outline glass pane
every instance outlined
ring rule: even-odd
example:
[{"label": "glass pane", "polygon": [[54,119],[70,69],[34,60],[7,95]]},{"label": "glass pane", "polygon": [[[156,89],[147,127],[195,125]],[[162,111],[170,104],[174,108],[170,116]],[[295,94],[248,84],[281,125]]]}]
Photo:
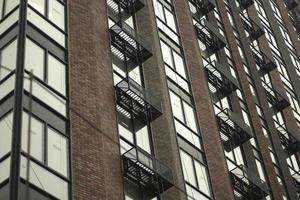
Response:
[{"label": "glass pane", "polygon": [[165,44],[165,43],[161,41],[161,46],[162,54],[164,62],[168,64],[170,67],[174,68],[172,58],[171,52],[171,48]]},{"label": "glass pane", "polygon": [[3,5],[4,1],[5,0],[0,0],[0,21],[2,18],[3,11],[3,7],[4,3]]},{"label": "glass pane", "polygon": [[145,127],[136,132],[136,135],[137,145],[144,150],[150,154],[151,154],[150,143],[148,129],[146,125]]},{"label": "glass pane", "polygon": [[188,196],[188,200],[208,200],[210,199],[206,197],[199,192],[195,190],[195,189],[190,186],[186,184],[186,189]]},{"label": "glass pane", "polygon": [[183,112],[180,98],[177,95],[170,91],[169,93],[170,93],[171,106],[172,106],[173,115],[181,121],[184,122]]},{"label": "glass pane", "polygon": [[32,71],[34,75],[35,76],[42,80],[44,80],[44,55],[45,51],[39,46],[29,39],[27,37],[26,42],[25,68],[29,71],[33,70]]},{"label": "glass pane", "polygon": [[191,106],[184,102],[183,101],[183,105],[185,114],[186,121],[186,125],[194,131],[197,132],[196,117],[194,111],[194,110]]},{"label": "glass pane", "polygon": [[[17,40],[15,40],[12,42],[2,50],[1,55],[1,62],[0,79],[2,79],[3,78],[13,70],[15,69],[16,63],[17,44]],[[2,68],[3,67],[5,68]]]},{"label": "glass pane", "polygon": [[10,157],[7,158],[3,161],[0,163],[0,183],[4,181],[9,178],[10,168]]},{"label": "glass pane", "polygon": [[174,16],[169,10],[165,9],[166,20],[167,24],[172,30],[176,32],[176,25],[175,21]]},{"label": "glass pane", "polygon": [[7,114],[5,117],[0,120],[0,140],[0,158],[1,158],[11,150],[11,145],[12,127],[12,120],[13,116],[12,113]]},{"label": "glass pane", "polygon": [[182,77],[186,78],[185,68],[183,60],[183,58],[174,51],[173,50],[174,61],[176,70]]},{"label": "glass pane", "polygon": [[36,12],[29,8],[27,12],[28,20],[41,30],[48,35],[62,46],[65,47],[66,43],[65,45],[66,40],[65,35],[55,27],[39,15]]},{"label": "glass pane", "polygon": [[[31,117],[31,129],[30,134],[31,140],[30,155],[31,155],[38,160],[42,162],[43,162],[43,154],[44,150],[43,146],[44,144],[43,140],[44,136],[44,127],[43,123],[39,121],[33,117]],[[25,112],[23,112],[22,132],[22,150],[25,152],[27,152],[28,148],[28,125],[29,115]]]},{"label": "glass pane", "polygon": [[211,194],[210,189],[208,176],[206,167],[199,163],[200,162],[195,161],[195,166],[196,172],[199,188],[200,190],[206,194],[206,195],[211,196]]},{"label": "glass pane", "polygon": [[[34,96],[38,98],[45,103],[50,106],[58,112],[63,115],[66,116],[66,101],[57,95],[52,92],[40,83],[36,82],[38,81],[33,81],[33,88],[32,92]],[[24,89],[28,91],[29,91],[30,87],[30,82],[28,78],[28,76],[25,80],[24,78]]]},{"label": "glass pane", "polygon": [[120,124],[118,124],[119,134],[127,140],[132,143],[134,143],[133,133],[129,130],[127,129],[130,127],[125,128],[124,126],[126,126],[126,124],[122,123],[122,125]]},{"label": "glass pane", "polygon": [[64,95],[66,94],[66,86],[65,88],[66,82],[66,66],[51,55],[48,55],[48,84],[59,92]]},{"label": "glass pane", "polygon": [[56,132],[52,129],[48,128],[48,166],[59,172],[64,175],[67,176],[68,171],[67,169],[68,163],[67,165],[68,160],[67,155],[67,139],[63,136]]},{"label": "glass pane", "polygon": [[29,4],[43,15],[45,15],[45,0],[29,0],[28,2]]},{"label": "glass pane", "polygon": [[[30,174],[29,178],[30,182],[38,187],[43,190],[44,190],[52,195],[58,199],[63,200],[68,200],[68,183],[60,178],[56,176],[47,170],[38,165],[31,161],[30,162],[30,168],[29,172]],[[21,169],[20,174],[22,178],[26,179],[27,165],[27,160],[26,158],[22,156],[21,161]]]},{"label": "glass pane", "polygon": [[183,171],[185,180],[194,186],[197,187],[196,180],[196,178],[194,170],[192,157],[190,156],[186,153],[182,151],[180,151],[181,160],[182,164]]},{"label": "glass pane", "polygon": [[63,30],[65,29],[65,19],[64,6],[56,0],[50,0],[49,3],[49,19],[59,27]]},{"label": "glass pane", "polygon": [[13,9],[19,4],[19,0],[6,0],[5,5],[5,13],[4,11],[5,15],[11,11]]}]

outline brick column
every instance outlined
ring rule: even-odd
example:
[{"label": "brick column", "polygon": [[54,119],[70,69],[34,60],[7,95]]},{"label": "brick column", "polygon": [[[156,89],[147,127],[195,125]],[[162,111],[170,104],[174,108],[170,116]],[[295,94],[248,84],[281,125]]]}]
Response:
[{"label": "brick column", "polygon": [[[71,106],[73,110],[71,113],[71,127],[72,159],[73,181],[73,195],[74,199],[79,200],[96,199],[94,200],[118,200],[123,199],[123,189],[120,156],[118,141],[116,115],[114,101],[114,91],[112,75],[111,59],[108,30],[106,8],[106,1],[92,0],[85,1],[79,0],[70,0],[69,4],[70,16],[70,76]],[[104,136],[105,133],[109,138]]]}]

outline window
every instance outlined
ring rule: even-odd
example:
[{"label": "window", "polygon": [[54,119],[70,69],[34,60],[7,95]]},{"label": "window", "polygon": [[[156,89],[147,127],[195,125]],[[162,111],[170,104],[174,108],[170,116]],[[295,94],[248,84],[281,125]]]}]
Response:
[{"label": "window", "polygon": [[208,175],[207,168],[202,164],[196,160],[191,156],[182,150],[180,150],[180,154],[181,158],[183,172],[185,180],[188,184],[190,188],[191,189],[196,191],[198,191],[192,188],[196,188],[203,193],[208,196],[211,196],[211,192],[210,188]]},{"label": "window", "polygon": [[170,91],[169,94],[170,92],[170,97],[171,103],[173,114],[176,118],[183,122],[184,122],[183,110],[181,102],[181,99],[174,93]]},{"label": "window", "polygon": [[61,62],[49,54],[48,57],[48,84],[52,87],[54,88],[62,94],[66,95],[66,86],[65,88],[66,82],[66,66]]},{"label": "window", "polygon": [[11,146],[12,128],[12,113],[9,113],[1,119],[0,120],[0,139],[0,159],[11,150]]},{"label": "window", "polygon": [[[48,126],[43,122],[39,120],[34,116],[31,116],[31,127],[30,136],[31,140],[30,151],[30,155],[32,156],[43,164],[46,165],[66,177],[68,177],[68,139],[60,133]],[[28,145],[28,122],[29,117],[28,113],[24,112],[23,111],[22,134],[22,150],[27,153]]]},{"label": "window", "polygon": [[4,15],[8,14],[8,13],[12,10],[19,4],[19,0],[7,0],[3,3],[6,3],[4,4],[5,6],[4,11]]},{"label": "window", "polygon": [[0,80],[2,79],[12,71],[10,70],[14,70],[16,66],[16,62],[17,46],[17,40],[14,40],[5,47],[4,47],[0,53],[0,62],[1,66],[0,73]]},{"label": "window", "polygon": [[64,9],[65,9],[63,5],[56,0],[50,0],[49,3],[49,19],[59,27],[63,30],[65,29],[65,19],[64,21],[65,16]]},{"label": "window", "polygon": [[45,15],[45,0],[28,0],[28,2],[31,6],[42,14]]},{"label": "window", "polygon": [[[62,30],[65,30],[65,6],[57,0],[29,0],[28,2],[30,6],[31,6],[47,18]],[[48,9],[47,11],[46,13],[46,9]]]},{"label": "window", "polygon": [[194,109],[191,105],[184,101],[178,96],[173,92],[170,89],[169,91],[170,97],[172,110],[174,116],[188,127],[195,132],[198,132],[196,118],[195,114]]},{"label": "window", "polygon": [[26,42],[26,46],[25,65],[27,70],[31,71],[34,75],[35,76],[42,80],[44,79],[44,71],[45,57],[45,53],[44,49],[43,49],[31,40],[27,38]]},{"label": "window", "polygon": [[[34,76],[38,78],[46,83],[54,89],[64,95],[66,95],[66,65],[64,64],[52,55],[47,51],[28,38],[27,37],[26,44],[26,48],[25,67],[28,71],[32,71]],[[44,61],[47,60],[47,62]]]},{"label": "window", "polygon": [[48,133],[48,144],[47,148],[48,156],[48,166],[59,172],[64,175],[67,176],[67,172],[68,172],[67,168],[68,164],[67,153],[67,139],[63,136],[57,132],[50,128],[47,129]]},{"label": "window", "polygon": [[[44,147],[43,149],[44,141],[44,124],[40,121],[35,118],[36,117],[31,117],[31,129],[30,136],[31,140],[30,141],[30,155],[42,162],[44,161],[44,155],[43,157]],[[27,153],[28,147],[28,140],[29,134],[28,136],[29,129],[28,131],[29,115],[25,112],[23,112],[22,127],[22,150]]]}]

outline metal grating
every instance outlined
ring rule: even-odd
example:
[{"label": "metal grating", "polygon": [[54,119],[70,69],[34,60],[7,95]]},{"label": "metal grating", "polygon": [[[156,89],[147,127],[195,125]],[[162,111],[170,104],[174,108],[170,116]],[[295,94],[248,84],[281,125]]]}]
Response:
[{"label": "metal grating", "polygon": [[249,126],[243,122],[241,118],[228,109],[224,109],[219,112],[216,116],[217,117],[217,121],[221,135],[221,138],[223,142],[224,149],[228,152],[241,145],[251,139],[253,136],[252,132]]},{"label": "metal grating", "polygon": [[125,110],[130,113],[133,113],[134,116],[142,122],[146,124],[154,120],[160,116],[161,116],[161,108],[160,101],[157,100],[146,92],[144,88],[139,85],[133,80],[129,78],[126,78],[121,81],[115,86],[116,90],[117,100],[117,104]]},{"label": "metal grating", "polygon": [[258,25],[259,24],[255,22],[251,19],[247,17],[242,13],[240,13],[241,18],[242,22],[243,25],[248,34],[248,37],[251,41],[256,40],[260,37],[265,33],[262,27]]},{"label": "metal grating", "polygon": [[267,97],[267,98],[269,102],[272,106],[273,109],[276,113],[281,111],[291,105],[288,98],[284,91],[282,91],[274,86],[272,87],[265,83],[263,83],[263,86],[265,90]]},{"label": "metal grating", "polygon": [[217,28],[216,28],[205,19],[204,18],[194,25],[195,27],[196,33],[199,39],[206,45],[208,53],[208,55],[215,53],[226,46],[225,38],[220,34]]},{"label": "metal grating", "polygon": [[288,155],[292,155],[298,152],[299,152],[300,148],[300,136],[294,131],[287,130],[284,126],[278,124],[277,129],[281,143],[286,149]]},{"label": "metal grating", "polygon": [[140,186],[141,186],[147,195],[147,198],[151,199],[157,196],[157,192],[161,193],[167,190],[173,186],[173,177],[171,169],[164,165],[151,155],[139,148],[133,148],[123,154],[122,156],[124,173],[126,177],[133,181]]},{"label": "metal grating", "polygon": [[216,7],[216,5],[215,0],[190,0],[190,2],[194,5],[196,9],[196,13],[194,15],[195,18],[198,19],[203,16],[207,14]]},{"label": "metal grating", "polygon": [[284,2],[286,6],[289,10],[291,10],[298,6],[298,3],[294,0],[284,0]]},{"label": "metal grating", "polygon": [[258,176],[242,165],[240,165],[230,171],[231,180],[233,184],[234,189],[241,195],[242,195],[243,199],[252,200],[257,200],[262,199],[267,196],[268,196],[269,192],[268,193],[268,188],[265,182],[261,180]]},{"label": "metal grating", "polygon": [[254,1],[252,0],[238,0],[241,10],[247,9],[249,7],[253,4],[254,4]]},{"label": "metal grating", "polygon": [[151,47],[148,43],[147,43],[139,36],[137,32],[125,23],[123,22],[118,22],[110,28],[110,32],[111,42],[112,46],[116,48],[119,52],[122,52],[127,59],[123,59],[125,60],[129,60],[132,62],[136,63],[137,65],[142,63],[146,60],[152,56]]},{"label": "metal grating", "polygon": [[113,0],[115,3],[121,6],[121,8],[129,14],[132,15],[139,11],[141,9],[145,6],[145,1],[143,0]]},{"label": "metal grating", "polygon": [[254,47],[250,46],[251,50],[252,50],[252,54],[254,58],[256,63],[259,67],[261,72],[263,76],[264,75],[271,72],[272,70],[276,69],[277,65],[268,57],[267,58],[266,54],[261,51],[259,51]]},{"label": "metal grating", "polygon": [[216,89],[216,93],[214,95],[218,96],[220,98],[227,96],[239,88],[237,80],[223,67],[217,62],[216,61],[212,61],[212,62],[206,65],[205,67],[208,80]]}]

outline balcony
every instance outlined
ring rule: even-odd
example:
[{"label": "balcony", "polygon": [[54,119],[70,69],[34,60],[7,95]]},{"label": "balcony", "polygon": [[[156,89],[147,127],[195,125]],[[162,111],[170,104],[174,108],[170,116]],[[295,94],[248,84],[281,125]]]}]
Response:
[{"label": "balcony", "polygon": [[138,148],[133,148],[126,152],[122,155],[124,174],[127,178],[139,185],[143,191],[143,194],[148,197],[144,199],[151,199],[157,196],[158,192],[161,193],[167,190],[173,186],[173,177],[171,169],[161,163],[155,158],[151,155]]},{"label": "balcony", "polygon": [[285,91],[280,90],[280,89],[273,86],[273,88],[268,85],[264,83],[263,82],[263,86],[265,90],[267,97],[267,99],[272,106],[273,109],[276,113],[281,111],[291,105],[288,98],[285,92]]},{"label": "balcony", "polygon": [[268,188],[265,182],[261,180],[258,176],[242,165],[240,165],[230,171],[231,180],[234,188],[238,193],[242,195],[242,199],[253,200],[257,200],[265,198],[269,194],[268,189]]},{"label": "balcony", "polygon": [[224,37],[220,34],[217,28],[216,28],[210,23],[207,20],[203,19],[194,25],[195,27],[196,33],[200,41],[205,44],[207,48],[207,54],[210,55],[217,52],[218,51],[226,46],[226,42]]},{"label": "balcony", "polygon": [[240,13],[241,18],[243,26],[247,32],[248,33],[248,37],[251,41],[256,40],[263,35],[264,35],[265,32],[264,32],[263,28],[251,19],[245,16],[244,14]]},{"label": "balcony", "polygon": [[216,115],[219,128],[221,134],[221,138],[223,142],[224,149],[228,152],[241,145],[251,139],[253,136],[252,132],[249,126],[244,122],[242,118],[234,113],[228,109],[223,109],[225,110],[222,110]]},{"label": "balcony", "polygon": [[[152,56],[151,47],[151,46],[142,39],[137,33],[137,32],[128,25],[127,24],[122,22],[118,22],[109,29],[110,33],[111,43],[118,53],[123,55],[125,61],[132,62],[136,63],[137,65],[140,64]],[[128,69],[129,71],[133,69]]]},{"label": "balcony", "polygon": [[144,88],[139,85],[133,80],[129,78],[126,78],[121,81],[115,86],[116,90],[117,101],[117,105],[118,105],[122,108],[129,113],[133,113],[133,114],[137,119],[146,124],[154,120],[159,117],[162,113],[161,112],[161,108],[160,101],[157,100],[147,93]]},{"label": "balcony", "polygon": [[190,2],[194,5],[196,9],[196,13],[194,15],[195,18],[198,19],[203,16],[207,14],[212,10],[214,9],[216,5],[215,0],[190,0]]},{"label": "balcony", "polygon": [[292,155],[298,153],[300,149],[300,136],[295,132],[297,131],[288,130],[282,126],[280,124],[277,128],[278,133],[280,138],[281,143],[286,149],[288,155]]},{"label": "balcony", "polygon": [[264,75],[271,72],[272,70],[276,69],[277,65],[268,57],[267,58],[266,54],[261,51],[259,51],[253,47],[250,46],[252,51],[252,54],[254,58],[257,65],[259,66],[261,74]]},{"label": "balcony", "polygon": [[253,4],[254,4],[254,1],[252,0],[238,0],[241,10],[247,9],[249,7]]},{"label": "balcony", "polygon": [[135,14],[137,12],[145,6],[145,1],[143,0],[113,0],[116,4],[120,5],[120,6],[122,9],[123,10],[127,13],[131,15]]},{"label": "balcony", "polygon": [[299,192],[300,194],[300,174],[299,170],[297,173],[294,169],[290,168],[289,167],[290,171],[291,175],[292,173],[292,177],[294,184],[295,188],[298,194]]},{"label": "balcony", "polygon": [[284,2],[288,10],[291,10],[298,6],[298,2],[297,4],[296,0],[284,0]]},{"label": "balcony", "polygon": [[221,98],[225,98],[223,97],[227,96],[239,88],[237,80],[231,75],[230,71],[221,66],[218,62],[214,61],[209,64],[205,66],[206,72],[208,79],[209,83],[210,83],[214,86],[216,90],[213,94],[213,96],[215,96],[220,99]]}]

